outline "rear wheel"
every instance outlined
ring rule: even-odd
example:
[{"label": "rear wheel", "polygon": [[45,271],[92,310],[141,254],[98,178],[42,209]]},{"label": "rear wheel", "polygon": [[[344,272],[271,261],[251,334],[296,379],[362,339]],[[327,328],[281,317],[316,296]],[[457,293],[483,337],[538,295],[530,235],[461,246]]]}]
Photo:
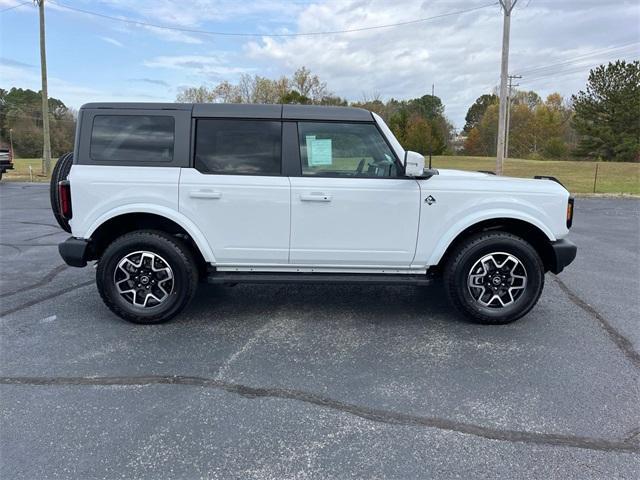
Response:
[{"label": "rear wheel", "polygon": [[538,301],[544,286],[544,266],[537,252],[531,245],[521,238],[505,232],[487,232],[474,235],[463,241],[451,255],[445,267],[444,278],[446,291],[454,306],[473,321],[485,324],[505,324],[516,320],[527,314]]},{"label": "rear wheel", "polygon": [[58,183],[61,181],[66,180],[68,176],[73,163],[73,152],[69,152],[61,156],[56,163],[51,175],[50,188],[50,200],[52,211],[57,222],[62,229],[70,233],[71,229],[69,221],[62,216],[60,211],[59,200]]},{"label": "rear wheel", "polygon": [[198,268],[189,248],[179,239],[160,231],[135,231],[119,238],[107,247],[99,261],[96,275],[97,285],[101,296],[106,305],[117,315],[130,322],[145,324],[161,323],[170,320],[184,309],[195,294],[198,278]]}]

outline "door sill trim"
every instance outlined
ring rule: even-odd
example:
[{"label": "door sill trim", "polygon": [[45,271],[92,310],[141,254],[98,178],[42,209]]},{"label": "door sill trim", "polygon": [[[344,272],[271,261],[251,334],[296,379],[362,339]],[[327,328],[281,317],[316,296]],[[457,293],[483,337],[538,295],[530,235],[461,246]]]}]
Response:
[{"label": "door sill trim", "polygon": [[263,272],[214,272],[208,273],[207,282],[211,284],[264,283],[288,283],[311,284],[372,284],[395,285],[429,285],[433,283],[433,276],[425,274],[383,274],[333,273],[285,273]]},{"label": "door sill trim", "polygon": [[293,274],[308,273],[331,273],[354,274],[370,274],[393,275],[423,275],[427,273],[427,268],[408,268],[389,266],[391,267],[369,267],[347,266],[343,267],[337,266],[331,266],[321,267],[315,266],[293,265],[284,266],[280,265],[264,266],[224,265],[214,265],[214,270],[218,272],[225,272],[268,273],[289,273]]}]

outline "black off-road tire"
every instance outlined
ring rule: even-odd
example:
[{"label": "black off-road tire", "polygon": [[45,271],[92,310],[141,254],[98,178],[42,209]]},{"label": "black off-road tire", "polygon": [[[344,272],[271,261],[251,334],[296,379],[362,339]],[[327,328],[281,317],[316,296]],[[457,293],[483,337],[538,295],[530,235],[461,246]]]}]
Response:
[{"label": "black off-road tire", "polygon": [[[477,323],[494,325],[511,323],[527,314],[536,304],[542,292],[544,285],[544,265],[536,250],[525,240],[513,234],[497,231],[479,233],[471,236],[458,245],[455,250],[450,256],[444,268],[444,287],[453,306],[471,320]],[[525,289],[511,305],[499,308],[490,308],[482,305],[474,299],[468,286],[468,277],[474,264],[486,255],[494,252],[502,252],[510,254],[518,258],[526,270],[527,279]]]},{"label": "black off-road tire", "polygon": [[51,174],[50,189],[50,199],[52,211],[55,218],[60,227],[65,231],[71,233],[71,228],[67,219],[63,218],[60,212],[59,205],[59,197],[58,184],[59,182],[67,179],[73,163],[73,152],[69,152],[61,156],[56,163]]},{"label": "black off-road tire", "polygon": [[[97,287],[104,302],[110,310],[120,317],[130,322],[141,324],[156,324],[166,322],[181,312],[193,298],[198,284],[198,267],[193,255],[188,246],[180,239],[160,231],[150,230],[140,230],[126,234],[112,242],[106,249],[99,260],[96,275]],[[173,288],[167,299],[158,305],[150,307],[143,307],[135,306],[121,295],[118,291],[114,275],[119,262],[128,255],[140,251],[151,252],[159,256],[168,264],[172,271],[174,279]]]}]

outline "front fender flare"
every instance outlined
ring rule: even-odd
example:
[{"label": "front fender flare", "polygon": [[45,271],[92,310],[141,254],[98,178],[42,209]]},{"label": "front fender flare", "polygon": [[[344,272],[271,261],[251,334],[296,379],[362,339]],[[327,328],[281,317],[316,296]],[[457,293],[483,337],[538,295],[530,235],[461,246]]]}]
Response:
[{"label": "front fender flare", "polygon": [[458,236],[468,228],[487,220],[507,219],[524,221],[539,229],[552,242],[557,240],[553,233],[543,222],[532,216],[517,210],[495,209],[493,210],[484,210],[463,218],[450,227],[439,240],[430,257],[427,265],[437,265],[441,260],[447,249]]}]

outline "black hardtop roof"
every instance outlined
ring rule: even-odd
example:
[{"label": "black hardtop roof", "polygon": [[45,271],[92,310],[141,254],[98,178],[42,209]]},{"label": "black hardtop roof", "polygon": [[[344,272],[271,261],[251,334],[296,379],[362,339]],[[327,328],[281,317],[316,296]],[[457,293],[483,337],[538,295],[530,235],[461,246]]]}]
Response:
[{"label": "black hardtop roof", "polygon": [[170,110],[191,111],[193,117],[204,118],[249,118],[272,119],[305,120],[367,121],[373,121],[372,113],[364,109],[352,107],[309,105],[252,104],[218,104],[214,103],[202,104],[172,103],[90,103],[83,105],[81,109],[153,110]]}]

